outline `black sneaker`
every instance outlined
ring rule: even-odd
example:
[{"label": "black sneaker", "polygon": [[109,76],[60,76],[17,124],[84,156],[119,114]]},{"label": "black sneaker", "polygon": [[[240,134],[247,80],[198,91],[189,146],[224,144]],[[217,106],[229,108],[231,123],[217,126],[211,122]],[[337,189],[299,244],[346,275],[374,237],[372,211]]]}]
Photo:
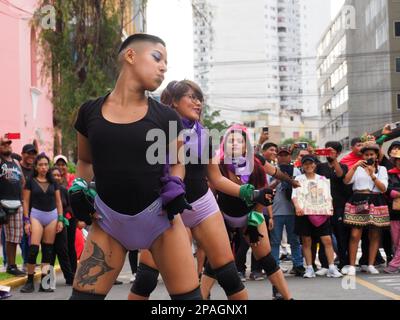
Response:
[{"label": "black sneaker", "polygon": [[118,280],[115,280],[114,285],[119,285],[123,284],[123,282]]},{"label": "black sneaker", "polygon": [[284,300],[283,296],[280,294],[275,286],[273,286],[272,288],[273,294],[273,298],[271,299],[276,301],[279,300]]},{"label": "black sneaker", "polygon": [[22,271],[18,269],[16,265],[12,265],[8,266],[6,271],[7,273],[18,277],[22,277],[27,276],[25,275],[27,274]]},{"label": "black sneaker", "polygon": [[303,277],[303,276],[305,273],[305,268],[302,266],[295,266],[297,267],[293,267],[291,272],[289,273],[293,274],[297,277]]},{"label": "black sneaker", "polygon": [[32,282],[27,281],[25,284],[20,290],[21,293],[30,293],[34,292],[35,288],[34,287],[34,283]]},{"label": "black sneaker", "polygon": [[43,285],[41,283],[38,291],[39,292],[43,292],[50,293],[54,292],[54,289],[48,288],[49,289],[45,289],[41,286]]},{"label": "black sneaker", "polygon": [[250,273],[250,280],[256,281],[260,281],[265,279],[264,274],[262,272],[258,271],[255,271]]}]

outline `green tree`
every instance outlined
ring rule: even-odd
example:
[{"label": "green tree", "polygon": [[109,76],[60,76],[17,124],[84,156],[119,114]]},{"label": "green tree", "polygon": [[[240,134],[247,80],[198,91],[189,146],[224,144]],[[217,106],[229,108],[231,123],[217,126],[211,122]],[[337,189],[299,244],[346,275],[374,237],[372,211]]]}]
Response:
[{"label": "green tree", "polygon": [[215,110],[211,112],[210,108],[207,104],[206,106],[205,104],[202,117],[202,122],[204,126],[210,130],[212,129],[216,129],[220,131],[221,132],[227,129],[228,127],[229,126],[225,120],[221,121],[216,121],[216,118],[220,116],[220,111]]},{"label": "green tree", "polygon": [[[114,1],[110,0],[92,0],[88,1],[76,0],[54,0],[50,2],[56,10],[56,20],[55,29],[40,29],[40,17],[39,9],[32,23],[38,27],[39,33],[39,42],[42,49],[42,57],[43,65],[42,74],[51,81],[52,89],[52,101],[54,108],[53,116],[55,129],[62,132],[62,151],[66,154],[75,154],[76,148],[76,135],[73,126],[77,111],[80,105],[89,99],[97,97],[110,90],[114,85],[117,74],[117,49],[121,42],[122,34],[122,28],[124,24],[123,15],[125,0]],[[39,8],[49,3],[49,1],[41,0],[39,4]],[[55,142],[55,150],[58,147]]]},{"label": "green tree", "polygon": [[316,141],[309,139],[305,137],[299,137],[301,138],[297,139],[292,138],[286,139],[281,142],[281,145],[291,145],[295,143],[302,142],[306,142],[314,148],[316,148]]}]

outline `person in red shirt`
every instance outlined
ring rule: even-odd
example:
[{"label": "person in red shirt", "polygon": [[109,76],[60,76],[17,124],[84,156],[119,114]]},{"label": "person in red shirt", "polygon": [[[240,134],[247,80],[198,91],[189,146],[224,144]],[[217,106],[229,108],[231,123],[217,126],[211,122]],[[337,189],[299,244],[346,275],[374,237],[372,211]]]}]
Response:
[{"label": "person in red shirt", "polygon": [[351,142],[351,152],[341,159],[340,162],[342,164],[347,165],[348,169],[351,170],[354,165],[362,159],[361,148],[362,150],[363,144],[360,138],[353,138]]},{"label": "person in red shirt", "polygon": [[54,165],[58,167],[61,171],[62,177],[62,183],[67,189],[68,190],[72,185],[74,178],[75,180],[75,175],[71,173],[68,172],[68,158],[63,155],[57,155],[54,159]]}]

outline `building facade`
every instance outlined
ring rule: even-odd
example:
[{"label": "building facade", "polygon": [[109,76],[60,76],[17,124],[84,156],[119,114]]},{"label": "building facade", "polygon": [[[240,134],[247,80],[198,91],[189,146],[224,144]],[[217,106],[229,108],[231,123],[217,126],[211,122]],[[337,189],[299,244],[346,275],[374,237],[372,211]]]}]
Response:
[{"label": "building facade", "polygon": [[51,84],[41,76],[40,48],[38,44],[37,31],[30,23],[37,4],[35,0],[20,1],[14,0],[7,2],[0,2],[0,30],[4,30],[0,34],[0,41],[3,45],[0,51],[0,80],[2,100],[0,107],[0,134],[9,133],[20,133],[21,139],[13,141],[13,152],[20,153],[23,145],[27,143],[31,143],[36,140],[41,151],[52,157],[54,141],[53,116],[53,107],[51,101]]},{"label": "building facade", "polygon": [[340,140],[347,149],[352,138],[361,136],[364,132],[373,132],[382,128],[385,124],[400,121],[400,58],[398,54],[400,47],[400,3],[393,0],[346,0],[345,6],[322,37],[318,51],[319,99],[322,127],[320,131],[321,141],[334,140]]}]

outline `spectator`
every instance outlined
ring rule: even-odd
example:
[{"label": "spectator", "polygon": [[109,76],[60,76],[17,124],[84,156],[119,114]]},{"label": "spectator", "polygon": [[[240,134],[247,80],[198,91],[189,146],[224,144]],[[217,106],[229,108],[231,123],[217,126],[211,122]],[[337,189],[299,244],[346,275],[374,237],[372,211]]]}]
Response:
[{"label": "spectator", "polygon": [[295,232],[302,238],[303,252],[307,265],[304,277],[311,278],[316,276],[312,264],[312,254],[311,250],[312,242],[312,237],[319,237],[325,248],[325,252],[328,260],[329,268],[326,275],[329,277],[341,277],[342,275],[337,269],[334,263],[334,254],[331,236],[331,226],[329,217],[333,211],[329,180],[315,173],[317,165],[315,157],[309,155],[302,158],[302,166],[304,174],[296,177],[302,187],[293,190],[292,199],[296,211]]},{"label": "spectator", "polygon": [[[24,185],[25,181],[19,162],[11,157],[12,151],[12,141],[5,136],[0,138],[0,198],[3,208],[8,214],[8,224],[4,225],[6,248],[6,253],[8,265],[6,271],[10,274],[16,276],[25,276],[25,273],[18,269],[16,263],[16,255],[17,245],[21,242],[23,235],[22,208],[21,198],[22,186]],[[8,201],[8,209],[5,208],[5,201]]]},{"label": "spectator", "polygon": [[[295,209],[291,200],[292,192],[292,187],[285,182],[274,181],[272,184],[276,189],[273,205],[274,228],[271,232],[271,246],[272,254],[278,265],[280,264],[280,259],[279,255],[284,226],[286,228],[287,238],[290,245],[292,255],[293,267],[293,271],[296,276],[303,276],[305,271],[303,264],[303,259],[299,237],[294,233],[295,217]],[[289,149],[285,148],[280,148],[278,151],[278,166],[282,172],[286,172],[289,176],[294,177],[301,175],[301,172],[291,164],[291,154]],[[274,289],[273,294],[276,298],[277,293]]]},{"label": "spectator", "polygon": [[362,160],[362,157],[361,150],[364,144],[363,143],[360,138],[355,138],[351,140],[351,152],[345,156],[340,160],[340,163],[346,165],[348,168],[348,170],[351,170],[354,165],[361,160]]},{"label": "spectator", "polygon": [[350,266],[341,272],[350,275],[354,276],[356,271],[355,266],[358,245],[363,232],[363,228],[367,229],[369,233],[369,248],[368,265],[365,271],[372,274],[379,274],[379,272],[374,266],[376,256],[380,243],[380,232],[381,228],[390,226],[389,211],[384,195],[387,189],[388,183],[388,176],[386,168],[378,165],[379,150],[379,146],[375,144],[367,144],[361,150],[363,159],[354,164],[345,177],[344,183],[349,184],[353,184],[353,195],[346,205],[344,222],[352,227],[349,246],[349,252]]},{"label": "spectator", "polygon": [[[349,236],[348,229],[343,222],[345,205],[351,194],[351,190],[343,182],[343,180],[348,171],[347,166],[338,162],[338,158],[342,151],[342,146],[339,142],[333,141],[325,143],[325,148],[329,148],[331,151],[331,155],[327,158],[327,162],[318,164],[317,167],[316,173],[330,180],[331,189],[331,193],[333,201],[333,215],[331,218],[331,224],[333,229],[333,233],[337,241],[338,248],[339,266],[340,269],[349,264],[348,255],[348,246]],[[317,272],[317,275],[324,275],[328,272],[328,267],[324,250],[323,244],[320,242],[319,258],[323,268]]]},{"label": "spectator", "polygon": [[400,148],[395,151],[389,152],[390,156],[394,161],[395,167],[389,171],[389,184],[388,188],[387,193],[389,200],[390,218],[392,242],[394,250],[394,254],[393,258],[388,265],[384,270],[384,272],[392,274],[400,272]]}]

